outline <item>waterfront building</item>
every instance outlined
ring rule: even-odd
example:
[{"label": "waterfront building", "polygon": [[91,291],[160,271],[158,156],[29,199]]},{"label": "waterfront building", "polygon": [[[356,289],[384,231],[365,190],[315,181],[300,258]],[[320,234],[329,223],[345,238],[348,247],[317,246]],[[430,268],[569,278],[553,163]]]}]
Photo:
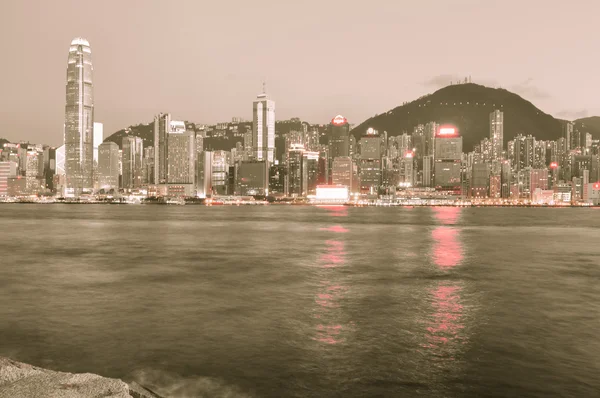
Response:
[{"label": "waterfront building", "polygon": [[350,129],[349,124],[346,118],[340,115],[338,115],[332,119],[328,127],[329,143],[329,148],[330,162],[332,162],[338,157],[346,157],[350,156],[349,140],[351,135],[349,133]]},{"label": "waterfront building", "polygon": [[457,128],[453,126],[440,126],[435,138],[434,169],[434,185],[437,190],[452,191],[461,191],[461,170],[462,148],[462,137],[460,136]]},{"label": "waterfront building", "polygon": [[236,190],[238,194],[242,196],[255,195],[268,195],[269,181],[268,170],[266,161],[251,160],[249,161],[240,161],[237,173],[237,186]]},{"label": "waterfront building", "polygon": [[119,186],[119,148],[117,144],[113,142],[108,141],[99,145],[98,150],[98,188],[107,191],[112,190],[118,190]]},{"label": "waterfront building", "polygon": [[286,156],[287,170],[285,188],[285,194],[289,197],[297,197],[302,196],[302,166],[303,162],[304,146],[300,144],[292,144],[287,150]]},{"label": "waterfront building", "polygon": [[2,161],[0,164],[0,197],[8,196],[8,183],[9,179],[17,178],[18,164],[13,161]]},{"label": "waterfront building", "polygon": [[353,190],[353,163],[352,159],[348,156],[339,156],[333,161],[332,170],[332,184],[335,185],[344,186],[348,187],[350,192],[354,191]]},{"label": "waterfront building", "polygon": [[253,156],[256,160],[264,160],[269,162],[269,165],[273,164],[275,157],[275,102],[268,98],[263,87],[263,93],[258,95],[256,100],[253,103],[253,117],[252,134]]},{"label": "waterfront building", "polygon": [[213,192],[212,183],[212,177],[213,151],[204,151],[200,153],[197,163],[197,168],[196,191],[198,198],[204,198],[211,197]]},{"label": "waterfront building", "polygon": [[142,185],[143,167],[142,169],[143,149],[143,142],[140,137],[132,136],[126,136],[122,138],[122,187],[126,190],[139,189]]},{"label": "waterfront building", "polygon": [[96,168],[98,164],[99,150],[99,145],[103,143],[104,138],[103,131],[103,124],[98,122],[93,122],[93,159],[94,165]]},{"label": "waterfront building", "polygon": [[361,192],[375,194],[378,190],[381,184],[381,139],[379,133],[372,128],[369,128],[360,140],[360,178]]},{"label": "waterfront building", "polygon": [[489,114],[489,123],[490,131],[489,138],[491,142],[491,160],[500,161],[503,157],[503,137],[504,117],[504,113],[499,110],[495,110]]},{"label": "waterfront building", "polygon": [[73,39],[69,50],[67,72],[65,118],[64,133],[65,157],[66,194],[70,196],[78,196],[84,192],[91,192],[93,185],[93,133],[94,111],[91,48],[88,41],[82,38]]},{"label": "waterfront building", "polygon": [[302,165],[302,196],[312,195],[316,195],[316,188],[318,183],[319,163],[319,152],[307,151],[306,150],[303,152]]}]

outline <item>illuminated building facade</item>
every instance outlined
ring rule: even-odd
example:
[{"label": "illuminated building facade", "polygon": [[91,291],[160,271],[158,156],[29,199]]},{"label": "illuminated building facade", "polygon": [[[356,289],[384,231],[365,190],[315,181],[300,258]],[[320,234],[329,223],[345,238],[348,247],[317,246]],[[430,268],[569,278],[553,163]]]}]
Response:
[{"label": "illuminated building facade", "polygon": [[365,193],[376,193],[381,184],[381,139],[379,133],[370,127],[360,141],[360,179],[361,191]]},{"label": "illuminated building facade", "polygon": [[127,190],[138,189],[142,186],[142,181],[143,171],[142,167],[143,151],[143,142],[140,137],[132,136],[127,136],[122,138],[122,187]]},{"label": "illuminated building facade", "polygon": [[0,197],[4,196],[8,196],[8,183],[9,179],[17,178],[17,170],[18,166],[16,162],[10,161],[2,161],[0,164]]},{"label": "illuminated building facade", "polygon": [[286,157],[287,165],[287,170],[285,188],[286,197],[297,197],[302,196],[302,168],[303,162],[304,146],[299,144],[293,144],[288,148]]},{"label": "illuminated building facade", "polygon": [[99,189],[103,189],[106,191],[113,189],[118,191],[119,185],[119,148],[117,144],[113,142],[108,141],[99,145],[98,152],[98,185]]},{"label": "illuminated building facade", "polygon": [[257,98],[253,103],[253,116],[252,135],[253,157],[257,160],[265,160],[269,162],[269,166],[273,164],[275,156],[275,101],[268,99],[267,94],[263,92],[257,96]]},{"label": "illuminated building facade", "polygon": [[441,190],[446,190],[461,191],[461,170],[462,148],[462,137],[460,137],[457,129],[453,126],[440,126],[437,134],[435,138],[434,169],[434,184],[436,189]]},{"label": "illuminated building facade", "polygon": [[238,194],[243,196],[252,195],[268,195],[268,170],[266,161],[260,161],[253,160],[249,161],[240,161],[237,173],[237,186],[236,190]]},{"label": "illuminated building facade", "polygon": [[499,110],[495,110],[489,114],[489,118],[490,134],[489,138],[491,142],[491,160],[499,161],[502,160],[503,154],[503,137],[504,117],[504,113]]},{"label": "illuminated building facade", "polygon": [[93,133],[94,111],[91,51],[89,42],[82,38],[76,38],[71,43],[69,51],[67,71],[65,119],[64,132],[65,156],[66,194],[70,196],[78,196],[82,193],[91,191],[93,187]]},{"label": "illuminated building facade", "polygon": [[171,121],[167,142],[167,184],[189,184],[193,185],[195,183],[196,165],[196,154],[195,135],[193,131],[186,130],[184,122],[180,121]]},{"label": "illuminated building facade", "polygon": [[346,118],[340,115],[338,115],[332,119],[328,127],[329,133],[329,154],[332,163],[335,159],[335,158],[341,156],[346,157],[350,155],[349,142],[349,136],[350,129],[349,124]]}]

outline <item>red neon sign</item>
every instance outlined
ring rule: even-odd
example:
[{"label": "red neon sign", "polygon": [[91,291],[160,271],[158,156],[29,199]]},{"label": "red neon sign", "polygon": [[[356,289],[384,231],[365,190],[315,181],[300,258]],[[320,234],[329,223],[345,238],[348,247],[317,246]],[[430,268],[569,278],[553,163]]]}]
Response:
[{"label": "red neon sign", "polygon": [[347,119],[344,117],[340,115],[337,115],[336,117],[332,119],[331,123],[334,125],[338,126],[342,125],[347,124]]},{"label": "red neon sign", "polygon": [[559,168],[558,167],[558,163],[556,162],[551,162],[550,164],[550,168],[553,169]]},{"label": "red neon sign", "polygon": [[438,137],[446,138],[447,137],[457,137],[458,135],[458,129],[454,126],[448,125],[444,125],[439,128],[436,135]]},{"label": "red neon sign", "polygon": [[408,151],[407,153],[406,151],[405,158],[413,158],[414,155],[412,151]]}]

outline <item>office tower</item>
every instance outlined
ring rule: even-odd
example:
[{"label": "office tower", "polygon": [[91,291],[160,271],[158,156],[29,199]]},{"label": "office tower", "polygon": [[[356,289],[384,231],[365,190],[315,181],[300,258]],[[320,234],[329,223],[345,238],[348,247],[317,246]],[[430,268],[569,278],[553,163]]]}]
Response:
[{"label": "office tower", "polygon": [[332,169],[332,185],[338,185],[347,186],[349,191],[349,192],[353,192],[353,162],[351,157],[347,156],[339,156],[333,160]]},{"label": "office tower", "polygon": [[256,100],[253,103],[253,132],[252,137],[253,155],[256,160],[265,160],[269,162],[269,165],[273,164],[275,156],[275,102],[269,99],[263,89],[263,93],[258,95]]},{"label": "office tower", "polygon": [[411,152],[413,147],[412,144],[412,137],[405,133],[401,135],[396,137],[397,146],[399,154],[400,157],[404,157],[406,153]]},{"label": "office tower", "polygon": [[471,197],[476,198],[484,198],[488,197],[490,178],[490,167],[488,163],[481,162],[477,162],[472,165],[472,171],[470,185],[471,193]]},{"label": "office tower", "polygon": [[155,165],[154,170],[154,178],[153,180],[154,184],[167,184],[168,168],[168,134],[171,127],[171,115],[161,113],[154,118],[154,155],[155,156],[154,161]]},{"label": "office tower", "polygon": [[215,194],[220,195],[225,195],[228,193],[227,190],[229,170],[230,163],[229,162],[229,153],[222,150],[212,152],[212,189]]},{"label": "office tower", "polygon": [[253,130],[249,129],[244,133],[243,140],[244,149],[245,153],[244,156],[244,160],[248,160],[252,157],[252,150],[253,146],[252,141],[252,131]]},{"label": "office tower", "polygon": [[2,161],[0,164],[0,197],[8,196],[8,180],[12,179],[17,177],[17,173],[18,165],[15,161]]},{"label": "office tower", "polygon": [[99,157],[98,151],[99,145],[102,144],[103,140],[104,140],[103,135],[103,125],[102,123],[94,122],[93,125],[93,157],[94,165],[97,166],[98,162],[98,155]]},{"label": "office tower", "polygon": [[319,161],[319,152],[307,151],[303,151],[302,176],[302,196],[312,195],[316,195],[316,188],[318,183]]},{"label": "office tower", "polygon": [[501,165],[501,198],[508,199],[510,196],[511,174],[511,165],[509,160],[504,160]]},{"label": "office tower", "polygon": [[319,161],[318,184],[321,185],[325,185],[329,184],[330,180],[330,174],[329,169],[330,171],[329,163],[328,146],[322,144],[319,151]]},{"label": "office tower", "polygon": [[142,161],[143,175],[142,180],[142,185],[147,185],[154,184],[154,146],[149,146],[144,149],[144,153]]},{"label": "office tower", "polygon": [[568,151],[573,148],[571,144],[572,144],[573,134],[574,125],[572,122],[566,121],[562,121],[561,128],[562,126],[562,138],[564,138],[566,146],[564,150]]},{"label": "office tower", "polygon": [[425,124],[423,132],[424,138],[424,156],[433,156],[435,151],[435,138],[439,128],[439,124],[434,122],[430,122]]},{"label": "office tower", "polygon": [[132,136],[125,136],[122,140],[122,187],[126,190],[139,189],[142,185],[142,175],[143,171],[142,167],[143,151],[143,142],[140,137]]},{"label": "office tower", "polygon": [[41,158],[41,154],[36,150],[27,150],[26,175],[26,189],[29,194],[36,194],[40,191],[42,186],[40,178],[40,162],[44,160]]},{"label": "office tower", "polygon": [[435,138],[434,169],[434,186],[440,190],[461,190],[461,169],[462,147],[462,138],[459,134],[457,129],[453,126],[440,126]]},{"label": "office tower", "polygon": [[355,159],[358,154],[357,145],[356,139],[354,135],[350,135],[349,138],[349,156]]},{"label": "office tower", "polygon": [[285,164],[277,162],[276,160],[275,164],[270,167],[269,172],[269,187],[268,191],[269,195],[285,195],[285,180],[286,168]]},{"label": "office tower", "polygon": [[411,187],[415,185],[414,178],[414,153],[411,151],[406,151],[402,157],[399,161],[399,185],[406,187]]},{"label": "office tower", "polygon": [[499,110],[495,110],[489,114],[489,121],[490,133],[489,138],[491,142],[491,160],[502,160],[503,144],[503,127],[504,125],[503,112]]},{"label": "office tower", "polygon": [[107,191],[113,189],[118,191],[119,185],[119,148],[116,143],[108,141],[99,145],[98,150],[98,188]]},{"label": "office tower", "polygon": [[211,197],[213,192],[212,183],[212,176],[213,152],[209,151],[204,151],[199,154],[199,158],[197,162],[197,172],[196,191],[198,197],[203,198]]},{"label": "office tower", "polygon": [[93,187],[93,132],[94,112],[93,91],[91,51],[88,41],[82,38],[76,38],[71,43],[69,51],[67,71],[65,119],[64,132],[65,156],[66,191],[69,196],[78,196],[84,192],[91,191]]},{"label": "office tower", "polygon": [[306,149],[310,151],[318,151],[319,149],[319,132],[317,128],[312,126],[311,130],[306,133]]},{"label": "office tower", "polygon": [[197,150],[195,142],[195,132],[187,129],[184,122],[180,121],[171,121],[167,142],[167,184],[171,185],[186,186],[185,196],[191,196],[194,188],[196,169],[196,156]]},{"label": "office tower", "polygon": [[434,163],[433,160],[433,155],[426,155],[428,156],[423,156],[422,161],[422,183],[423,187],[431,187],[432,185],[433,176],[432,172]]},{"label": "office tower", "polygon": [[378,132],[372,128],[369,128],[361,138],[360,143],[360,179],[361,191],[373,194],[377,192],[381,184],[381,153],[380,136]]},{"label": "office tower", "polygon": [[236,192],[240,195],[244,196],[249,195],[268,195],[269,189],[269,175],[266,161],[261,161],[252,160],[248,161],[241,161],[238,168],[236,186],[237,184]]},{"label": "office tower", "polygon": [[302,169],[304,148],[303,145],[297,144],[292,144],[287,150],[286,156],[287,170],[285,189],[286,196],[291,197],[297,197],[302,196]]},{"label": "office tower", "polygon": [[337,156],[341,156],[348,157],[350,152],[349,145],[349,134],[350,128],[347,119],[340,115],[338,115],[332,119],[328,127],[329,149],[330,161],[333,162]]}]

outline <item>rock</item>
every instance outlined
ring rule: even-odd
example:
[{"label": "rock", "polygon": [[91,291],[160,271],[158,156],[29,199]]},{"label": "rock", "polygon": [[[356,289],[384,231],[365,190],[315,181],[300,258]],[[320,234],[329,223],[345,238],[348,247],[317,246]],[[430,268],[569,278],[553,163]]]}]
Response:
[{"label": "rock", "polygon": [[120,380],[108,378],[89,373],[81,374],[76,374],[53,371],[14,361],[0,356],[0,398],[78,398],[82,397],[89,398],[162,398],[134,382],[131,386]]}]

